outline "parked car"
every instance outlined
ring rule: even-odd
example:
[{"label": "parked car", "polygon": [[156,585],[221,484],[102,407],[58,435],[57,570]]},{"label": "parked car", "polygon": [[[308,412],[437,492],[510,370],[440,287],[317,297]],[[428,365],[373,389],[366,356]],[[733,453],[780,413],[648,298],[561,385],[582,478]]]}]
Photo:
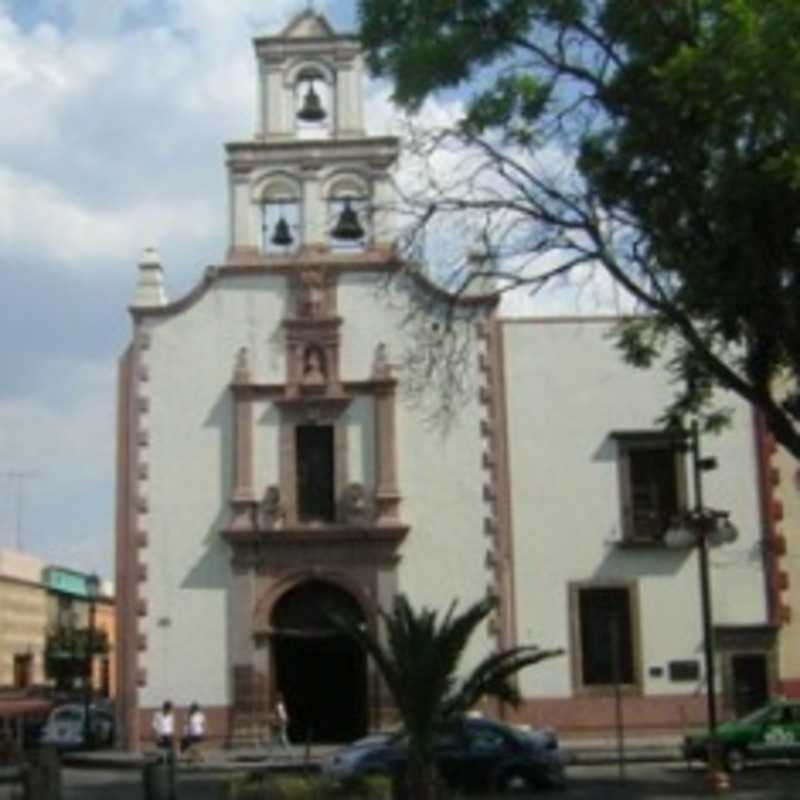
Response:
[{"label": "parked car", "polygon": [[114,718],[109,712],[94,705],[90,706],[90,740],[87,744],[84,740],[85,732],[85,708],[83,704],[69,703],[53,708],[41,733],[41,743],[54,745],[62,750],[92,747],[108,747],[113,744],[114,732]]},{"label": "parked car", "polygon": [[[564,785],[566,757],[559,747],[556,734],[551,730],[524,730],[485,718],[463,717],[439,730],[435,746],[436,761],[444,781],[453,789],[469,792],[490,791],[509,793],[547,787],[559,787]],[[323,765],[323,771],[329,778],[340,781],[375,774],[401,775],[407,765],[407,741],[404,733],[372,735],[356,741],[334,753]]]},{"label": "parked car", "polygon": [[[737,720],[718,725],[717,736],[726,767],[733,772],[742,771],[748,760],[789,759],[800,758],[800,702],[777,699]],[[683,746],[685,758],[708,759],[709,735],[687,736]]]}]

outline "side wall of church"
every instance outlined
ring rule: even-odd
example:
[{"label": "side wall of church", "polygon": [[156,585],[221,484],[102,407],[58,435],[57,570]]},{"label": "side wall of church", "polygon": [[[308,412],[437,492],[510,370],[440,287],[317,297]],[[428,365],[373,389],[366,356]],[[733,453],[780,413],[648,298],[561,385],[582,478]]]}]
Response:
[{"label": "side wall of church", "polygon": [[[566,655],[523,672],[521,683],[524,696],[576,703],[550,706],[550,724],[562,720],[565,727],[579,727],[592,712],[576,680],[575,608],[570,606],[570,587],[578,584],[623,583],[635,586],[633,605],[641,685],[639,697],[663,702],[658,714],[640,702],[640,715],[679,725],[681,713],[690,719],[697,711],[697,690],[703,688],[702,677],[694,683],[669,681],[668,663],[677,660],[702,661],[698,559],[693,550],[671,550],[665,547],[621,548],[622,520],[617,444],[611,432],[657,430],[659,416],[674,391],[664,371],[634,369],[625,365],[608,337],[609,322],[553,320],[545,321],[508,321],[503,325],[511,479],[518,634],[521,641],[565,649]],[[760,539],[760,522],[753,423],[750,409],[728,394],[720,400],[735,409],[732,427],[719,436],[701,436],[702,453],[716,456],[719,468],[702,476],[705,505],[728,511],[739,532],[738,541],[711,551],[712,595],[714,625],[764,625],[767,621]],[[687,458],[687,477],[691,498],[691,477]]]}]

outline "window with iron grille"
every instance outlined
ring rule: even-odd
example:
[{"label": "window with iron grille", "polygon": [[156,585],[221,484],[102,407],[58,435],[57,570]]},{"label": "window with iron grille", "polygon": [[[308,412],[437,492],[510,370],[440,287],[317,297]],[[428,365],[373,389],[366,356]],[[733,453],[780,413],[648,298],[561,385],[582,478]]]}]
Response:
[{"label": "window with iron grille", "polygon": [[686,485],[684,459],[679,440],[669,434],[660,432],[614,433],[617,444],[623,542],[627,543],[650,544],[661,544],[672,520],[686,504]]}]

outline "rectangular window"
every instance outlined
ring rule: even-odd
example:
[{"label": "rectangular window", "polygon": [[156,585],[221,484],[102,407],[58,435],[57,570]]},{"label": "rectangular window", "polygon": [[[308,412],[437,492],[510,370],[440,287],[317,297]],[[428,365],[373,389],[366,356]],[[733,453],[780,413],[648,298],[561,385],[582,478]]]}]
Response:
[{"label": "rectangular window", "polygon": [[639,682],[639,672],[637,655],[636,615],[634,606],[635,594],[633,585],[590,585],[571,586],[571,601],[573,628],[573,668],[578,688],[589,690],[599,688],[606,690],[618,684],[626,687],[637,686]]},{"label": "rectangular window", "polygon": [[33,671],[33,656],[30,654],[14,654],[13,661],[14,688],[21,689],[27,688],[32,685]]},{"label": "rectangular window", "polygon": [[301,522],[333,522],[335,513],[334,446],[334,426],[316,425],[302,425],[296,427],[297,489],[298,517]]},{"label": "rectangular window", "polygon": [[684,460],[679,440],[669,434],[660,432],[614,433],[618,450],[618,464],[621,500],[623,540],[629,543],[655,544],[663,542],[664,535],[675,516],[686,504],[686,486]]}]

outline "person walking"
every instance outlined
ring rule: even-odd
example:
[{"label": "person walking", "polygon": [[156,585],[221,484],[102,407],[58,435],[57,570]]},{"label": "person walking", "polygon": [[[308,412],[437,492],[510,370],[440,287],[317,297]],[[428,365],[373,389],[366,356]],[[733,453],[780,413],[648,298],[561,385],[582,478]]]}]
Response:
[{"label": "person walking", "polygon": [[174,744],[174,715],[172,701],[166,700],[163,704],[161,709],[155,713],[152,719],[152,727],[156,741],[156,746],[160,749],[165,750],[168,755],[172,755]]},{"label": "person walking", "polygon": [[184,735],[181,741],[181,752],[186,754],[194,760],[201,760],[202,756],[197,746],[204,740],[206,732],[206,720],[205,715],[196,702],[193,702],[190,707],[184,730]]},{"label": "person walking", "polygon": [[276,694],[276,700],[274,712],[274,717],[278,742],[282,747],[287,748],[290,746],[288,735],[288,728],[289,720],[287,711],[281,693]]}]

